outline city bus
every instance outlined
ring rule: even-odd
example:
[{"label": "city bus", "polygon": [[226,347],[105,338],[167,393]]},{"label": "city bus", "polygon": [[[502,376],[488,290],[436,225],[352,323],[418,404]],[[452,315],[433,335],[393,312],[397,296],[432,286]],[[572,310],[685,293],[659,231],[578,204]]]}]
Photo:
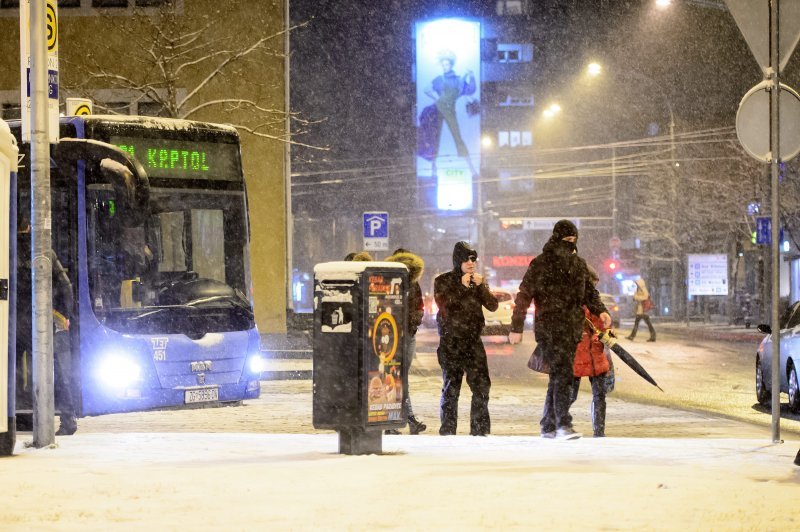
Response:
[{"label": "city bus", "polygon": [[[239,402],[260,396],[259,379],[264,364],[259,354],[260,341],[254,318],[250,274],[247,198],[238,135],[233,127],[165,118],[96,115],[60,118],[60,142],[51,148],[52,250],[69,277],[75,299],[69,322],[67,372],[77,417],[155,409],[199,407]],[[17,277],[16,403],[17,426],[32,414],[30,218],[31,204],[29,145],[20,141],[20,122],[8,122],[20,145],[20,164],[16,191]]]}]

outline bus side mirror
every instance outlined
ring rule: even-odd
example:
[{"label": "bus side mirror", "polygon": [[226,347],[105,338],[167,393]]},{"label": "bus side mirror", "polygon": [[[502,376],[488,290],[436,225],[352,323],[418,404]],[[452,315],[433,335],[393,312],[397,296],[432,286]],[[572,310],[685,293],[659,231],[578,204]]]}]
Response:
[{"label": "bus side mirror", "polygon": [[55,156],[59,162],[59,166],[74,166],[77,161],[82,159],[95,165],[99,164],[100,171],[113,187],[125,214],[121,222],[125,227],[135,227],[143,224],[148,214],[149,196],[149,180],[146,172],[140,162],[127,152],[114,145],[91,139],[64,138],[59,141]]},{"label": "bus side mirror", "polygon": [[105,158],[100,161],[100,169],[102,174],[111,184],[121,202],[124,214],[123,225],[130,227],[142,225],[147,216],[147,208],[149,200],[149,189],[142,187],[140,181],[127,166],[111,158]]},{"label": "bus side mirror", "polygon": [[769,325],[765,324],[760,324],[756,327],[758,331],[764,334],[771,334],[772,332],[771,328]]}]

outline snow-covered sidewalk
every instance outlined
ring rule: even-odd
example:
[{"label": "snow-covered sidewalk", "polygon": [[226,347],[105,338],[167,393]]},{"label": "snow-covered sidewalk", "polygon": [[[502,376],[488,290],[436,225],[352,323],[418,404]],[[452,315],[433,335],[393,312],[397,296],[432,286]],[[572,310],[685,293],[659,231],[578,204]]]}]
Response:
[{"label": "snow-covered sidewalk", "polygon": [[797,529],[796,503],[800,494],[800,469],[792,463],[800,441],[775,445],[756,439],[667,439],[611,438],[557,442],[529,436],[492,436],[488,437],[384,436],[384,455],[352,456],[338,455],[336,434],[172,433],[80,433],[58,440],[58,449],[28,449],[18,445],[17,455],[0,461],[1,502],[0,525],[1,530],[318,530],[425,529],[429,530],[508,529]]}]

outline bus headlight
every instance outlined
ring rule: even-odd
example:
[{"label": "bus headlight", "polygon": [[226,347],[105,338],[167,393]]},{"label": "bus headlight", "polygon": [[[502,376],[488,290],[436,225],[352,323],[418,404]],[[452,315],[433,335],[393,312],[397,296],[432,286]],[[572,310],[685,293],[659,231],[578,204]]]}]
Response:
[{"label": "bus headlight", "polygon": [[266,368],[266,361],[264,357],[260,354],[253,354],[247,359],[248,367],[251,373],[258,374],[262,373]]},{"label": "bus headlight", "polygon": [[98,369],[97,375],[100,381],[106,385],[113,388],[125,388],[141,380],[141,368],[137,363],[126,357],[118,355],[112,355],[103,359]]}]

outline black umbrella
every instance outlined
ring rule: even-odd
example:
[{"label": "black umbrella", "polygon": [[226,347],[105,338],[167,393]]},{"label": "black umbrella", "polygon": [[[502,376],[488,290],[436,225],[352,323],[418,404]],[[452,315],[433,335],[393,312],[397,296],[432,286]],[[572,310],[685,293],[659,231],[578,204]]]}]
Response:
[{"label": "black umbrella", "polygon": [[650,375],[630,353],[617,343],[617,339],[612,334],[610,330],[602,331],[596,328],[592,322],[587,319],[588,322],[600,341],[616,354],[624,362],[639,375],[663,392],[663,390]]}]

